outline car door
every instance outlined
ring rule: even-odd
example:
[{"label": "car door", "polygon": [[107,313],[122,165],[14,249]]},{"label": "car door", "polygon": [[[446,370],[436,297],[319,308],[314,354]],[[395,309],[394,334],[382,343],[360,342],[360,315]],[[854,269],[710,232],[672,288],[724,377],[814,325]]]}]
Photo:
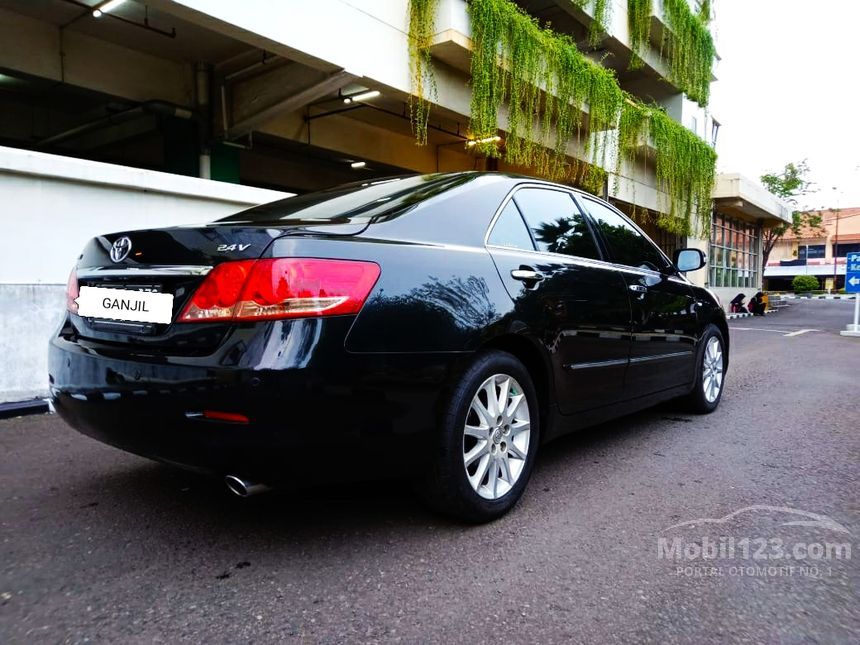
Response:
[{"label": "car door", "polygon": [[694,375],[694,355],[697,327],[694,292],[690,284],[681,276],[655,244],[623,214],[598,200],[580,196],[581,201],[601,239],[604,248],[623,275],[629,292],[632,318],[630,362],[625,380],[625,398],[634,398],[691,383]]},{"label": "car door", "polygon": [[600,260],[600,251],[592,230],[568,191],[527,186],[517,190],[501,210],[488,237],[487,246],[508,291],[515,302],[518,315],[537,331],[552,360],[556,396],[561,413],[569,414],[614,403],[622,396],[623,380],[628,360],[630,314],[626,284],[620,271]]}]

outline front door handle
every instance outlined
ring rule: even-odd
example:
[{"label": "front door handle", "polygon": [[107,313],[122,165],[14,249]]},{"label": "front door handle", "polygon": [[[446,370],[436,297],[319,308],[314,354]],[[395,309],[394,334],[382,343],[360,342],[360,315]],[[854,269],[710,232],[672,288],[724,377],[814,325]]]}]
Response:
[{"label": "front door handle", "polygon": [[648,289],[645,286],[637,284],[632,284],[630,285],[629,286],[629,290],[637,293],[642,294],[647,293]]},{"label": "front door handle", "polygon": [[529,268],[519,268],[511,271],[511,275],[514,279],[526,282],[538,282],[543,280],[545,276],[539,272]]}]

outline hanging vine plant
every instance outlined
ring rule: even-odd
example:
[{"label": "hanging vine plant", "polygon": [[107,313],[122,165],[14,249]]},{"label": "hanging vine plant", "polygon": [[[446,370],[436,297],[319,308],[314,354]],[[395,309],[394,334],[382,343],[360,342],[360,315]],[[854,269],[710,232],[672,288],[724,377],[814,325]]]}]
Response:
[{"label": "hanging vine plant", "polygon": [[650,19],[653,12],[653,0],[627,0],[629,34],[632,53],[630,61],[629,68],[634,70],[640,68],[643,64],[642,57],[650,42]]},{"label": "hanging vine plant", "polygon": [[[568,173],[567,147],[572,138],[580,138],[585,124],[584,113],[588,111],[588,125],[591,132],[604,134],[585,139],[585,148],[594,167],[605,157],[605,132],[614,128],[624,97],[612,71],[592,61],[579,51],[571,39],[540,26],[536,19],[508,0],[471,0],[468,6],[473,31],[471,127],[474,138],[490,140],[497,132],[499,109],[506,101],[508,106],[508,133],[505,151],[505,159],[514,164],[534,167],[541,175],[560,180]],[[497,143],[489,142],[475,146],[490,156],[499,156]]]},{"label": "hanging vine plant", "polygon": [[619,153],[616,159],[616,183],[620,175],[621,158],[634,162],[644,148],[653,146],[658,188],[669,196],[668,212],[661,212],[657,219],[658,226],[677,234],[704,234],[710,228],[711,206],[711,194],[715,177],[716,153],[708,144],[682,125],[672,119],[659,107],[650,107],[630,100],[625,103],[619,120],[618,137]]},{"label": "hanging vine plant", "polygon": [[[595,193],[601,192],[607,177],[606,166],[609,149],[615,145],[615,178],[619,181],[621,160],[636,161],[646,148],[652,147],[658,188],[670,198],[665,213],[658,215],[657,225],[679,234],[706,230],[710,220],[711,191],[714,181],[716,154],[707,143],[668,116],[662,109],[641,104],[621,90],[614,72],[596,63],[579,51],[570,37],[552,32],[509,0],[469,0],[468,9],[472,30],[470,129],[476,151],[492,157],[502,157],[511,164],[529,167],[537,174],[551,179],[572,181]],[[434,88],[429,51],[437,0],[410,0],[410,55],[414,86],[424,91]],[[426,138],[426,113],[420,105],[413,113],[418,141]],[[499,117],[502,106],[507,105],[507,134],[504,148],[498,147]],[[569,159],[568,144],[575,139],[581,142],[586,159]],[[651,0],[643,0],[640,14],[650,16]],[[423,94],[416,94],[416,101],[427,101]]]},{"label": "hanging vine plant", "polygon": [[693,100],[703,107],[707,106],[709,99],[712,67],[716,52],[712,36],[705,22],[691,11],[687,0],[662,0],[665,19],[669,30],[664,36],[663,49],[668,51],[672,80]]},{"label": "hanging vine plant", "polygon": [[608,27],[611,21],[612,11],[612,4],[611,0],[571,0],[574,5],[584,10],[590,7],[593,20],[589,28],[588,39],[590,46],[596,46],[608,31]]},{"label": "hanging vine plant", "polygon": [[438,0],[409,0],[409,29],[408,33],[410,74],[412,89],[409,99],[410,119],[418,145],[426,145],[430,108],[430,98],[435,97],[436,85],[430,50],[435,29],[435,17]]},{"label": "hanging vine plant", "polygon": [[[670,78],[677,86],[702,107],[706,107],[709,101],[712,65],[717,52],[707,25],[711,14],[710,2],[706,0],[701,4],[698,15],[692,12],[687,0],[661,0],[666,27],[660,47],[663,57],[668,61]],[[643,55],[650,43],[650,20],[653,13],[653,0],[627,0],[629,28],[632,52],[630,69],[641,67]]]}]

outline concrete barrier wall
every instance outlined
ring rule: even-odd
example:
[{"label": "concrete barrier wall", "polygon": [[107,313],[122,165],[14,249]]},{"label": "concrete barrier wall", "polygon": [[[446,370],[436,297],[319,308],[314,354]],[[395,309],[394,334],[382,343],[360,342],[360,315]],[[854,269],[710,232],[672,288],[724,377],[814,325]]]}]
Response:
[{"label": "concrete barrier wall", "polygon": [[0,147],[0,279],[0,402],[19,401],[45,395],[47,391],[47,342],[63,315],[65,286],[71,268],[87,240],[97,235],[116,231],[207,222],[248,207],[286,197],[285,193],[8,148]]}]

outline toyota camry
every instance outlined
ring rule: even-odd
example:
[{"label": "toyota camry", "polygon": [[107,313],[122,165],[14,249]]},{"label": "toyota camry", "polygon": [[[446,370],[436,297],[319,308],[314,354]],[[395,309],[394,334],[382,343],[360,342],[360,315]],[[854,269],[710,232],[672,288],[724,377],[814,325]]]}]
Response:
[{"label": "toyota camry", "polygon": [[677,397],[693,412],[710,413],[720,402],[728,363],[729,339],[724,311],[713,295],[684,277],[706,264],[702,251],[682,248],[670,260],[631,220],[607,202],[567,187],[525,177],[467,171],[356,183],[263,205],[205,225],[122,232],[95,237],[86,245],[69,277],[66,316],[50,343],[49,381],[55,410],[74,428],[107,444],[163,462],[223,477],[233,492],[244,496],[277,486],[386,477],[409,478],[432,507],[468,521],[487,521],[508,511],[523,494],[540,448],[565,433]]}]

